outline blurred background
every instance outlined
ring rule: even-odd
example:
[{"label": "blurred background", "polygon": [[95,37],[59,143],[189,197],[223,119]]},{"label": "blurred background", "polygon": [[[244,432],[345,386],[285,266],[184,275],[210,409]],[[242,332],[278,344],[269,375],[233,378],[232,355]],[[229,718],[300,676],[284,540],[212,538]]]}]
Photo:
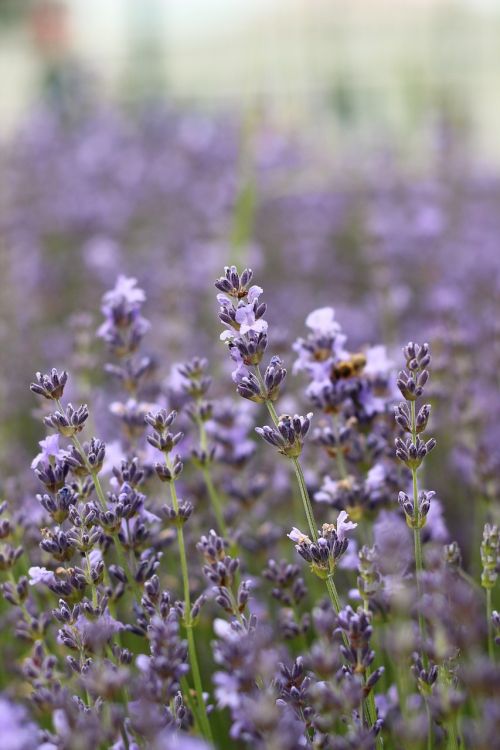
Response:
[{"label": "blurred background", "polygon": [[77,0],[0,0],[0,71],[2,79],[1,134],[12,133],[23,114],[44,89],[56,97],[78,75],[93,76],[104,96],[129,104],[148,97],[201,108],[266,107],[283,127],[304,126],[311,138],[326,138],[340,149],[346,142],[371,145],[385,141],[416,161],[425,157],[435,125],[443,119],[461,130],[482,158],[500,160],[500,105],[500,4],[495,0],[252,0]]}]

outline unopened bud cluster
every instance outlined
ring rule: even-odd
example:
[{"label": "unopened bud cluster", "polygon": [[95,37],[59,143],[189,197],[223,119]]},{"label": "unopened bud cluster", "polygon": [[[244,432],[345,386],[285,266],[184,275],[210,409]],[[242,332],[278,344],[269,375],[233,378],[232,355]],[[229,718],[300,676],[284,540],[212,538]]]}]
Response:
[{"label": "unopened bud cluster", "polygon": [[226,553],[227,542],[212,529],[207,535],[203,535],[197,545],[198,551],[203,554],[205,561],[203,572],[208,581],[214,586],[215,600],[227,613],[239,618],[246,608],[250,594],[249,581],[243,581],[239,586],[235,595],[232,590],[240,564],[239,558],[233,558]]},{"label": "unopened bud cluster", "polygon": [[398,497],[398,503],[403,510],[408,523],[411,528],[421,528],[425,525],[427,515],[430,509],[430,502],[433,496],[435,496],[435,492],[431,491],[419,491],[417,499],[417,508],[413,499],[408,496],[405,492],[400,491]]},{"label": "unopened bud cluster", "polygon": [[305,417],[297,415],[292,416],[288,415],[281,416],[276,427],[265,426],[256,428],[256,432],[267,442],[277,448],[280,453],[290,458],[297,458],[301,453],[304,439],[309,431],[311,425],[312,413],[308,413]]},{"label": "unopened bud cluster", "polygon": [[430,404],[423,404],[417,409],[416,401],[423,395],[425,386],[429,379],[428,367],[431,361],[429,345],[425,343],[420,345],[410,341],[403,349],[406,366],[398,375],[397,386],[406,401],[398,404],[395,410],[395,421],[408,437],[396,437],[395,442],[395,453],[397,458],[405,464],[412,473],[414,488],[414,497],[410,498],[405,492],[399,492],[398,501],[405,515],[408,526],[413,529],[420,529],[425,525],[430,506],[430,502],[435,493],[422,491],[417,494],[416,485],[416,472],[426,457],[436,447],[436,440],[432,438],[425,440],[423,436],[428,425],[431,409]]},{"label": "unopened bud cluster", "polygon": [[161,409],[156,412],[148,412],[144,418],[147,424],[153,428],[153,433],[147,435],[147,442],[159,451],[165,454],[165,463],[156,462],[154,466],[157,475],[162,482],[170,482],[176,479],[181,473],[184,466],[180,457],[177,453],[169,461],[169,455],[183,438],[182,431],[175,434],[168,430],[175,420],[177,415],[176,411],[169,412],[165,409]]},{"label": "unopened bud cluster", "polygon": [[[373,631],[371,623],[371,614],[360,608],[355,612],[351,607],[347,606],[339,612],[337,623],[337,630],[347,636],[348,646],[343,644],[339,647],[347,663],[347,670],[353,674],[366,675],[367,671],[374,659],[375,653],[370,646],[370,641]],[[364,684],[364,694],[367,695],[383,674],[385,668],[381,667],[372,672]]]}]

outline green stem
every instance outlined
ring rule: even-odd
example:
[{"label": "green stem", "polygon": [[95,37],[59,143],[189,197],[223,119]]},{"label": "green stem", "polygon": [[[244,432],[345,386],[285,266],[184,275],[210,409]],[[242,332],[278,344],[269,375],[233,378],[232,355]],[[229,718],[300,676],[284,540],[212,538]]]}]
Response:
[{"label": "green stem", "polygon": [[[414,538],[415,560],[415,570],[417,594],[418,620],[422,654],[422,659],[425,669],[428,665],[428,661],[425,649],[425,623],[421,608],[422,602],[422,588],[423,560],[421,540],[420,521],[420,514],[418,492],[417,468],[412,467],[412,474],[413,499],[414,511]],[[427,750],[432,750],[433,744],[432,718],[428,701],[424,698],[428,722]],[[416,412],[416,406],[415,401],[411,401],[411,421],[412,441],[415,446],[417,439]]]},{"label": "green stem", "polygon": [[243,623],[243,617],[239,609],[236,596],[231,588],[228,588],[228,593],[231,604],[233,608],[233,613],[240,623]]},{"label": "green stem", "polygon": [[[213,738],[204,700],[202,684],[191,617],[191,603],[189,583],[189,575],[187,562],[186,549],[182,525],[180,523],[177,527],[177,535],[183,583],[184,599],[184,623],[187,635],[189,658],[196,696],[196,701],[199,714],[199,718],[204,738],[213,743]],[[169,483],[172,506],[178,515],[179,507],[178,499],[174,480]],[[168,457],[165,461],[168,469],[172,468],[169,464]]]},{"label": "green stem", "polygon": [[447,742],[447,750],[458,750],[459,747],[458,734],[456,722],[456,718],[457,717],[453,716],[447,725],[447,731],[448,735]]},{"label": "green stem", "polygon": [[219,532],[224,538],[229,539],[227,527],[224,518],[221,501],[218,493],[213,483],[209,468],[206,466],[202,466],[202,471],[206,487],[217,523]]},{"label": "green stem", "polygon": [[[371,727],[375,722],[377,716],[376,711],[375,701],[374,697],[373,690],[370,690],[366,700],[366,712],[368,721]],[[369,600],[365,598],[363,600],[363,609],[369,614]],[[365,682],[369,679],[371,672],[369,665],[365,671]]]},{"label": "green stem", "polygon": [[[420,639],[422,647],[423,659],[424,665],[427,666],[427,658],[423,647],[425,642],[425,624],[423,615],[421,611],[422,597],[422,585],[423,563],[420,529],[420,515],[418,495],[418,490],[417,469],[412,467],[413,505],[414,503],[414,541],[417,597],[418,617]],[[415,445],[417,438],[416,419],[416,410],[415,401],[411,401],[411,418],[412,440]]]},{"label": "green stem", "polygon": [[[303,471],[298,458],[292,458],[295,473],[311,537],[314,542],[317,542],[318,537],[317,524],[315,520],[311,502],[307,488]],[[325,584],[331,601],[337,613],[341,610],[341,605],[340,600],[332,577],[330,574],[325,580]],[[265,401],[269,413],[275,425],[278,425],[279,418],[274,405],[271,400],[267,399]],[[256,366],[255,371],[263,394],[267,393],[266,392],[265,384],[258,366]],[[344,642],[347,647],[349,646],[347,638],[343,633]]]},{"label": "green stem", "polygon": [[486,614],[487,618],[488,640],[488,652],[490,660],[494,662],[495,660],[494,642],[493,633],[492,610],[492,592],[491,588],[486,588]]},{"label": "green stem", "polygon": [[314,542],[317,542],[318,538],[317,524],[316,523],[303,472],[302,468],[298,459],[294,457],[292,460],[302,501],[308,524],[311,537]]},{"label": "green stem", "polygon": [[337,613],[340,612],[341,605],[337,590],[332,576],[328,576],[325,580],[325,584],[329,595],[332,602]]},{"label": "green stem", "polygon": [[96,608],[98,604],[97,592],[97,588],[92,580],[91,573],[91,566],[89,553],[85,553],[85,557],[87,569],[88,582],[92,589],[92,603],[94,608]]},{"label": "green stem", "polygon": [[[223,507],[220,496],[212,480],[209,466],[203,465],[201,468],[205,484],[216,520],[219,534],[224,538],[228,540],[230,544],[229,551],[232,557],[237,557],[238,553],[237,545],[230,538],[226,523],[224,518]],[[202,418],[198,416],[197,421],[199,427],[200,445],[201,450],[208,454],[208,439],[205,425]],[[239,574],[237,573],[235,579],[239,583]],[[198,404],[202,401],[198,398]]]},{"label": "green stem", "polygon": [[[297,458],[292,459],[306,516],[313,541],[317,542],[318,536],[316,523],[302,468]],[[324,581],[331,601],[337,613],[341,611],[341,604],[335,584],[333,580],[333,575],[329,574]],[[343,632],[343,639],[346,647],[349,647],[347,636]]]},{"label": "green stem", "polygon": [[423,615],[420,608],[422,599],[422,593],[421,578],[423,571],[423,564],[421,540],[420,533],[420,529],[416,528],[414,530],[414,543],[415,555],[416,575],[417,595],[418,617],[420,637],[422,645],[423,646],[425,639],[425,624]]},{"label": "green stem", "polygon": [[[201,466],[206,487],[217,523],[219,532],[225,539],[229,538],[226,524],[224,518],[223,510],[221,500],[217,491],[214,486],[208,465]],[[200,447],[203,453],[208,454],[208,438],[204,422],[202,418],[198,416],[196,420],[199,428]],[[198,406],[202,399],[197,399]]]},{"label": "green stem", "polygon": [[432,750],[433,746],[433,740],[432,721],[432,717],[428,701],[424,698],[425,702],[428,725],[427,748],[427,750]]},{"label": "green stem", "polygon": [[200,671],[197,657],[195,641],[192,622],[186,623],[186,630],[188,642],[188,647],[190,663],[196,695],[197,709],[198,707],[200,718],[200,724],[202,728],[202,735],[211,743],[213,743],[213,738],[211,728],[206,710],[206,707],[203,695],[203,690]]},{"label": "green stem", "polygon": [[279,417],[272,401],[268,400],[266,400],[266,404],[271,417],[276,426],[278,425],[279,421]]},{"label": "green stem", "polygon": [[[458,750],[460,745],[459,738],[457,718],[457,715],[454,711],[453,714],[449,715],[446,720],[446,729],[447,737],[446,746],[447,750]],[[453,679],[449,670],[444,666],[439,669],[439,677],[442,682],[447,688],[449,691],[453,686]]]},{"label": "green stem", "polygon": [[192,713],[195,729],[199,734],[202,734],[202,729],[200,728],[200,724],[198,712],[196,704],[193,702],[191,694],[191,689],[187,680],[185,676],[181,678],[180,683],[185,702]]},{"label": "green stem", "polygon": [[114,543],[116,555],[120,566],[124,571],[127,577],[129,583],[132,588],[139,603],[140,603],[143,593],[130,567],[124,552],[121,542],[117,533],[112,533],[112,538]]}]

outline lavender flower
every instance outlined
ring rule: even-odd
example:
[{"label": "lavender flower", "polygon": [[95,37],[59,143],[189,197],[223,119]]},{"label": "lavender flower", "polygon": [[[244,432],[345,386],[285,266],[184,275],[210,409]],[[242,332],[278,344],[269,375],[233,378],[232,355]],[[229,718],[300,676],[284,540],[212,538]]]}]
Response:
[{"label": "lavender flower", "polygon": [[42,451],[36,455],[31,464],[31,469],[36,469],[41,462],[45,467],[51,463],[50,459],[63,458],[62,450],[59,445],[59,434],[55,433],[47,436],[47,437],[38,443]]},{"label": "lavender flower", "polygon": [[297,458],[302,451],[303,441],[309,431],[312,417],[312,412],[303,417],[298,415],[291,416],[289,415],[283,415],[279,419],[275,429],[268,426],[260,427],[256,427],[256,432],[267,442],[271,445],[277,448],[280,453],[290,458]]},{"label": "lavender flower", "polygon": [[[118,278],[114,289],[106,293],[103,298],[102,311],[105,317],[105,322],[98,328],[98,335],[104,339],[112,351],[119,357],[129,356],[137,349],[143,337],[149,328],[149,322],[139,314],[145,299],[145,295],[142,289],[136,287],[137,280],[120,275]],[[143,373],[135,373],[138,378]]]},{"label": "lavender flower", "polygon": [[44,396],[47,400],[58,400],[62,397],[66,383],[67,383],[68,375],[66,371],[59,373],[54,367],[49,374],[44,374],[37,372],[36,375],[36,382],[32,383],[30,387],[35,394]]},{"label": "lavender flower", "polygon": [[289,538],[296,543],[296,550],[304,560],[310,564],[312,571],[323,579],[333,574],[338,562],[347,549],[348,545],[347,533],[358,526],[357,524],[347,520],[347,513],[343,511],[339,514],[336,525],[324,523],[316,541],[312,542],[307,535],[303,534],[299,529],[295,528],[288,534]]},{"label": "lavender flower", "polygon": [[[315,190],[287,189],[302,163],[316,164],[305,146],[256,122],[242,140],[237,122],[149,107],[131,120],[115,107],[93,106],[87,93],[72,85],[71,106],[39,110],[7,140],[1,160],[7,174],[2,220],[8,254],[0,263],[6,283],[0,299],[2,352],[9,367],[0,380],[2,491],[7,501],[0,503],[0,590],[3,596],[0,733],[6,747],[66,750],[75,746],[121,749],[239,747],[260,750],[375,750],[427,746],[492,748],[498,739],[497,611],[499,455],[498,251],[500,182],[492,170],[486,178],[451,140],[436,152],[432,174],[408,177],[388,162],[364,169],[359,189],[340,178]],[[226,393],[202,289],[229,252],[247,257],[273,286],[271,318],[251,271],[227,266],[215,286],[237,401]],[[32,390],[41,397],[37,413],[53,433],[38,445],[25,417],[32,406],[21,391],[32,363],[51,358],[67,370],[37,373]],[[430,346],[408,344],[400,377],[392,373],[392,345],[409,330],[426,331],[432,344],[432,410],[428,402]],[[102,280],[116,286],[103,295],[99,336],[114,357],[104,368],[121,392],[111,397],[112,382],[101,379],[92,312]],[[284,529],[291,529],[296,551],[323,580],[314,584],[284,542]],[[288,378],[288,335],[305,320],[305,331],[294,346],[296,378]],[[253,435],[256,407],[269,410],[269,425]],[[147,296],[133,276],[146,280],[153,328],[144,317]],[[302,385],[315,418],[286,416],[304,412]],[[289,472],[293,467],[302,504],[297,509]],[[290,460],[281,463],[263,443],[270,443]],[[345,596],[362,602],[362,609],[344,607]],[[362,542],[346,544],[356,523]],[[157,355],[143,349],[148,330]],[[231,225],[231,248],[219,239]],[[427,433],[432,423],[441,451]]]}]

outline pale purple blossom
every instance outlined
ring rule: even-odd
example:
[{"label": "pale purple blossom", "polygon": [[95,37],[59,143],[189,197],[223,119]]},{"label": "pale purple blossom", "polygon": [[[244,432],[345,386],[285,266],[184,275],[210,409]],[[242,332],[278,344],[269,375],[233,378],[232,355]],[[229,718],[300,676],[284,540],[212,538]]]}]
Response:
[{"label": "pale purple blossom", "polygon": [[111,341],[116,333],[116,317],[128,319],[133,321],[136,336],[141,337],[150,329],[150,322],[140,315],[140,309],[146,298],[144,291],[136,286],[138,280],[120,275],[117,280],[115,287],[104,295],[101,310],[105,316],[105,320],[98,329],[97,336]]},{"label": "pale purple blossom", "polygon": [[39,444],[41,451],[36,455],[31,464],[31,468],[33,469],[37,468],[40,463],[44,464],[45,466],[49,464],[51,458],[61,458],[64,452],[59,445],[60,434],[56,432],[56,433],[47,435],[47,437],[39,442]]},{"label": "pale purple blossom", "polygon": [[394,362],[388,358],[386,347],[382,345],[379,345],[370,347],[365,351],[366,363],[363,369],[363,373],[367,376],[374,378],[379,377],[386,377],[394,370]]},{"label": "pale purple blossom", "polygon": [[215,687],[215,694],[219,708],[224,708],[228,707],[233,709],[238,707],[241,701],[241,697],[238,691],[238,678],[225,672],[214,672],[213,679]]},{"label": "pale purple blossom", "polygon": [[330,335],[339,333],[341,330],[341,326],[335,319],[335,310],[331,307],[323,307],[315,310],[308,314],[305,322],[307,327],[313,330],[313,332],[322,334],[323,335]]},{"label": "pale purple blossom", "polygon": [[339,540],[343,540],[349,532],[356,528],[358,524],[348,520],[348,515],[346,511],[342,510],[339,514],[336,524],[336,529]]},{"label": "pale purple blossom", "polygon": [[101,550],[96,548],[96,549],[91,550],[88,555],[89,561],[91,566],[93,567],[97,565],[98,563],[102,561],[102,554]]},{"label": "pale purple blossom", "polygon": [[79,633],[84,644],[101,645],[107,642],[117,633],[124,629],[124,625],[111,616],[107,608],[96,620],[90,620],[82,614],[76,619],[75,626]]},{"label": "pale purple blossom", "polygon": [[[125,454],[121,441],[116,440],[106,443],[106,449],[104,461],[100,473],[104,476],[112,472],[113,467],[120,467],[121,461],[125,459]],[[114,486],[115,477],[111,477],[111,482]]]},{"label": "pale purple blossom", "polygon": [[263,288],[257,285],[253,285],[249,288],[247,298],[249,303],[252,304],[260,297],[263,292]]},{"label": "pale purple blossom", "polygon": [[255,312],[255,307],[253,303],[241,306],[236,310],[235,317],[236,321],[240,326],[239,335],[244,335],[252,331],[258,333],[266,332],[268,328],[268,324],[263,318],[256,319]]},{"label": "pale purple blossom", "polygon": [[119,275],[116,282],[115,287],[111,290],[104,294],[102,302],[102,310],[106,315],[112,310],[114,306],[124,303],[132,307],[138,307],[145,302],[146,297],[144,291],[137,286],[137,279],[132,277],[127,277],[123,275]]},{"label": "pale purple blossom", "polygon": [[297,544],[301,544],[303,542],[310,542],[309,537],[302,532],[297,527],[293,527],[291,532],[287,535],[291,540]]},{"label": "pale purple blossom", "polygon": [[444,544],[449,541],[450,537],[444,516],[443,506],[439,499],[433,497],[427,516],[427,521],[423,531],[424,536],[430,538],[432,541]]},{"label": "pale purple blossom", "polygon": [[210,746],[203,740],[180,732],[172,732],[168,730],[165,730],[157,736],[153,742],[153,746],[152,750],[181,750],[210,750]]},{"label": "pale purple blossom", "polygon": [[333,498],[335,498],[340,486],[340,481],[333,479],[329,476],[325,474],[321,487],[314,495],[314,499],[316,502],[327,503],[331,503]]},{"label": "pale purple blossom", "polygon": [[56,582],[56,578],[54,572],[48,570],[44,567],[33,566],[29,568],[28,572],[29,578],[29,584],[32,586],[42,584],[48,586],[52,585]]},{"label": "pale purple blossom", "polygon": [[[347,550],[340,559],[338,564],[340,568],[346,570],[357,571],[359,566],[358,545],[356,540],[352,539],[349,543]],[[359,593],[357,588],[355,591]]]},{"label": "pale purple blossom", "polygon": [[135,663],[138,669],[143,673],[147,673],[150,669],[151,657],[145,654],[140,654],[135,658]]},{"label": "pale purple blossom", "polygon": [[365,490],[370,493],[379,490],[385,483],[387,476],[386,468],[383,463],[378,462],[373,466],[370,469],[367,474],[365,482]]},{"label": "pale purple blossom", "polygon": [[312,311],[306,318],[306,326],[311,330],[306,339],[300,338],[295,341],[292,348],[298,355],[293,367],[293,373],[306,372],[319,390],[330,382],[330,374],[335,361],[348,355],[344,347],[347,337],[343,334],[339,323],[335,319],[335,310],[329,306]]},{"label": "pale purple blossom", "polygon": [[371,418],[378,414],[383,414],[386,410],[388,402],[387,398],[385,397],[375,395],[371,387],[365,382],[358,395],[358,400],[361,405],[366,416]]},{"label": "pale purple blossom", "polygon": [[239,383],[243,377],[247,377],[250,371],[248,367],[245,364],[241,353],[237,346],[230,346],[230,354],[231,358],[236,364],[236,368],[232,372],[232,378],[235,383]]}]

